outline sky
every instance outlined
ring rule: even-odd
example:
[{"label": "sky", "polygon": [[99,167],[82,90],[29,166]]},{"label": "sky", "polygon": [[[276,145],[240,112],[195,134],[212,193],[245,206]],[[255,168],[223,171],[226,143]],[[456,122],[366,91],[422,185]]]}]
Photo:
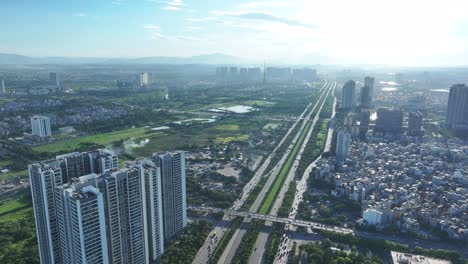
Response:
[{"label": "sky", "polygon": [[281,1],[227,0],[29,0],[0,0],[0,53],[12,53],[33,56],[106,57],[187,56],[215,53],[222,53],[243,58],[261,61],[280,61],[290,63],[372,64],[409,66],[464,65],[468,64],[468,0],[287,0]]}]

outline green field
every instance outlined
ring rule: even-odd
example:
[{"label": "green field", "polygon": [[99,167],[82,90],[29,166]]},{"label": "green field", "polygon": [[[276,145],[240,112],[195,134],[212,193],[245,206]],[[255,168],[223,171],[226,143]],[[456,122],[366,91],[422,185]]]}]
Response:
[{"label": "green field", "polygon": [[146,138],[145,132],[150,131],[150,128],[133,128],[114,132],[85,136],[63,141],[38,146],[32,148],[36,152],[61,153],[69,151],[73,151],[80,148],[80,144],[87,143],[93,143],[101,145],[106,145],[110,144],[114,142],[132,138],[138,139],[142,138]]},{"label": "green field", "polygon": [[37,251],[37,246],[34,223],[32,206],[29,197],[23,194],[13,198],[4,199],[0,201],[0,263],[39,263],[39,257]]},{"label": "green field", "polygon": [[276,179],[273,185],[268,193],[268,195],[263,202],[262,206],[259,211],[260,214],[267,214],[280,188],[284,181],[299,150],[309,130],[310,130],[311,124],[307,124],[296,143],[293,149],[289,155],[287,160],[285,164],[281,170],[279,175]]}]

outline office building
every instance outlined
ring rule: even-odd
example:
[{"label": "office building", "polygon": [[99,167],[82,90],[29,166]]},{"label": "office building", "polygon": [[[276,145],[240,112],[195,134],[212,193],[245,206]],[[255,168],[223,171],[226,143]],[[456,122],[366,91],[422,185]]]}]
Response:
[{"label": "office building", "polygon": [[112,263],[149,263],[148,244],[148,240],[146,212],[145,185],[143,177],[139,169],[133,168],[127,168],[112,172],[107,172],[101,176],[98,183],[100,191],[104,194],[105,213],[106,217],[109,253],[109,261]]},{"label": "office building", "polygon": [[466,129],[468,128],[468,87],[464,84],[456,84],[451,87],[450,90],[447,109],[446,122],[446,126],[450,128],[455,129],[461,128]]},{"label": "office building", "polygon": [[422,124],[423,116],[421,112],[411,112],[409,113],[408,122],[408,133],[406,133],[410,136],[418,136],[422,135]]},{"label": "office building", "polygon": [[383,223],[383,212],[379,211],[381,210],[373,209],[366,209],[363,213],[363,219],[370,225],[379,225]]},{"label": "office building", "polygon": [[291,72],[290,68],[270,67],[268,67],[267,66],[265,75],[268,80],[287,80],[291,78]]},{"label": "office building", "polygon": [[297,81],[307,81],[311,82],[316,80],[317,78],[317,73],[315,69],[305,68],[301,69],[294,69],[293,72],[293,79]]},{"label": "office building", "polygon": [[262,79],[262,72],[261,68],[257,67],[253,67],[255,68],[249,68],[247,69],[248,77],[249,80],[257,81],[261,79]]},{"label": "office building", "polygon": [[216,77],[220,79],[224,79],[228,77],[229,71],[229,67],[228,67],[222,66],[224,67],[217,67],[216,70]]},{"label": "office building", "polygon": [[380,108],[377,111],[377,118],[375,127],[373,132],[381,132],[385,134],[388,133],[397,134],[403,132],[403,113],[400,109]]},{"label": "office building", "polygon": [[50,81],[57,89],[58,90],[62,90],[64,89],[63,82],[63,77],[62,73],[55,72],[51,72],[50,75]]},{"label": "office building", "polygon": [[61,170],[57,161],[53,160],[27,166],[28,167],[32,199],[35,218],[35,222],[39,253],[40,257],[41,263],[61,263],[61,257],[58,233],[58,225],[56,216],[55,193],[55,188],[63,184]]},{"label": "office building", "polygon": [[51,136],[51,125],[50,118],[45,116],[42,116],[36,115],[31,117],[31,121],[32,135],[41,138],[50,138]]},{"label": "office building", "polygon": [[237,76],[239,72],[238,67],[229,67],[229,74],[231,77],[235,77]]},{"label": "office building", "polygon": [[183,228],[187,225],[186,204],[186,188],[185,153],[181,151],[180,152],[157,154],[153,154],[153,161],[160,167],[161,173],[162,193],[162,197],[164,232],[164,238],[165,242],[171,241],[173,239],[182,232]]},{"label": "office building", "polygon": [[155,78],[154,73],[150,72],[143,72],[138,75],[139,86],[146,86],[151,85],[155,83]]},{"label": "office building", "polygon": [[362,88],[361,86],[360,99],[360,106],[363,108],[369,108],[371,105],[371,88],[368,86],[363,86]]},{"label": "office building", "polygon": [[342,108],[345,109],[350,109],[354,107],[355,97],[355,85],[356,87],[355,81],[351,80],[348,80],[343,87],[342,94]]},{"label": "office building", "polygon": [[4,82],[3,80],[0,80],[0,96],[3,95],[7,94],[6,93]]},{"label": "office building", "polygon": [[352,142],[351,135],[346,129],[342,129],[338,132],[337,136],[336,149],[335,148],[336,155],[338,159],[342,160],[346,159],[347,156],[349,152],[350,148]]},{"label": "office building", "polygon": [[80,263],[109,263],[107,249],[107,240],[104,210],[103,194],[99,190],[96,183],[97,175],[92,173],[91,175],[83,176],[73,180],[72,183],[65,184],[56,188],[56,200],[61,259],[61,263],[67,264]]},{"label": "office building", "polygon": [[370,100],[372,103],[375,93],[375,89],[374,85],[375,83],[375,79],[376,78],[367,76],[364,80],[364,86],[370,87],[369,88],[369,94]]},{"label": "office building", "polygon": [[359,135],[360,139],[362,140],[366,139],[366,135],[368,131],[370,123],[370,111],[366,109],[362,109],[361,112],[360,118]]}]

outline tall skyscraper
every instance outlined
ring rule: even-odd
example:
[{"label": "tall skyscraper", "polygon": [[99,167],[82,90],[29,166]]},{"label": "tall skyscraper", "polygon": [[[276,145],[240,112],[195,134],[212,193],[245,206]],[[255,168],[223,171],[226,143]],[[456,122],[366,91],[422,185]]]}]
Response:
[{"label": "tall skyscraper", "polygon": [[355,97],[355,85],[356,87],[355,81],[351,80],[348,80],[343,87],[342,96],[342,108],[345,109],[349,109],[354,107]]},{"label": "tall skyscraper", "polygon": [[53,160],[36,164],[28,165],[29,174],[35,221],[39,252],[41,263],[61,263],[61,257],[58,234],[58,225],[56,215],[55,192],[55,188],[63,184],[61,170],[57,161]]},{"label": "tall skyscraper", "polygon": [[64,86],[63,85],[63,75],[61,73],[55,72],[51,72],[50,75],[50,80],[52,84],[56,86],[58,90],[63,90]]},{"label": "tall skyscraper", "polygon": [[371,90],[369,86],[364,86],[361,88],[360,99],[360,106],[363,108],[369,108],[371,105]]},{"label": "tall skyscraper", "polygon": [[5,95],[6,93],[4,82],[4,80],[0,80],[0,95]]},{"label": "tall skyscraper", "polygon": [[400,109],[380,108],[377,111],[377,118],[375,127],[373,132],[394,133],[401,133],[403,129],[403,113]]},{"label": "tall skyscraper", "polygon": [[[59,244],[56,200],[56,194],[55,189],[63,184],[68,183],[71,179],[83,176],[90,173],[100,173],[104,171],[118,166],[117,156],[112,152],[108,150],[97,150],[92,152],[80,153],[73,153],[57,156],[55,160],[50,160],[32,164],[28,166],[35,219],[40,258],[42,263],[61,263],[61,257]],[[91,164],[101,164],[102,166],[98,168]],[[102,163],[102,159],[112,161]]]},{"label": "tall skyscraper", "polygon": [[160,168],[149,159],[144,159],[136,162],[135,166],[137,166],[143,175],[145,184],[146,208],[148,228],[148,238],[149,258],[152,263],[159,263],[160,258],[164,250],[164,234],[163,219],[162,196],[161,177]]},{"label": "tall skyscraper", "polygon": [[112,172],[108,172],[103,175],[99,181],[99,188],[104,195],[105,211],[107,222],[107,228],[109,247],[109,261],[112,263],[149,263],[148,244],[148,239],[146,215],[145,183],[143,176],[138,169],[132,168],[128,168]]},{"label": "tall skyscraper", "polygon": [[107,242],[103,195],[97,187],[97,174],[90,174],[92,175],[83,176],[73,180],[72,183],[65,184],[56,188],[56,196],[57,214],[59,235],[61,256],[61,263],[67,264],[80,263],[109,263],[107,249]]},{"label": "tall skyscraper", "polygon": [[185,175],[185,152],[167,153],[156,155],[151,159],[141,159],[128,164],[122,169],[115,169],[114,164],[113,153],[104,149],[82,153],[72,153],[59,156],[54,160],[40,162],[29,166],[29,171],[40,257],[42,263],[159,263],[164,249],[164,242],[169,241],[182,232],[187,223],[186,212]]},{"label": "tall skyscraper", "polygon": [[161,169],[162,197],[162,203],[164,215],[164,237],[166,243],[182,232],[183,228],[187,225],[186,207],[186,183],[185,160],[185,153],[181,151],[172,153],[158,154],[153,155],[153,160]]},{"label": "tall skyscraper", "polygon": [[365,86],[369,87],[369,91],[370,101],[372,102],[374,98],[375,92],[375,86],[374,88],[375,78],[373,77],[366,76],[364,80],[364,86]]},{"label": "tall skyscraper", "polygon": [[31,117],[31,121],[32,135],[35,136],[42,138],[47,138],[51,137],[51,129],[50,118],[45,116],[42,116],[36,115]]},{"label": "tall skyscraper", "polygon": [[456,84],[451,87],[450,90],[447,109],[446,122],[446,126],[450,128],[468,128],[468,87],[464,84]]},{"label": "tall skyscraper", "polygon": [[351,138],[351,134],[345,129],[341,129],[338,133],[337,135],[336,150],[335,150],[337,158],[342,160],[346,159],[347,155],[348,155],[352,140]]},{"label": "tall skyscraper", "polygon": [[421,112],[411,112],[409,113],[408,122],[408,135],[413,136],[418,136],[422,134],[422,124],[423,116]]},{"label": "tall skyscraper", "polygon": [[142,86],[147,86],[153,84],[154,84],[155,80],[154,73],[148,72],[143,72],[138,75],[139,81],[139,85]]}]

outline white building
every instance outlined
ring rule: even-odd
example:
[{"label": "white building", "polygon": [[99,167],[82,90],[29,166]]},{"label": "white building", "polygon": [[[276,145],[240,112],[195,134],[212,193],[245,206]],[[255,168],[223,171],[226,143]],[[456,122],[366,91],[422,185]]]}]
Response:
[{"label": "white building", "polygon": [[351,135],[346,129],[342,129],[338,132],[337,137],[336,148],[335,150],[337,158],[341,159],[342,160],[346,159],[347,156],[349,152],[352,140]]},{"label": "white building", "polygon": [[62,176],[60,167],[57,161],[49,161],[38,164],[33,164],[28,166],[30,180],[30,184],[35,218],[35,222],[40,259],[41,263],[61,263],[61,256],[59,244],[57,223],[55,201],[55,188],[62,184]]},{"label": "white building", "polygon": [[185,153],[181,151],[180,152],[168,153],[157,155],[153,154],[153,161],[161,168],[162,190],[162,201],[164,216],[163,214],[164,220],[163,219],[164,226],[164,236],[165,242],[169,241],[182,232],[184,227],[187,225],[187,217],[186,212],[187,208],[186,201],[186,182],[185,159]]},{"label": "white building", "polygon": [[35,136],[42,138],[47,138],[51,137],[51,131],[50,118],[43,116],[36,115],[31,117],[31,121],[32,135]]},{"label": "white building", "polygon": [[136,162],[136,165],[143,175],[145,183],[146,201],[146,208],[148,227],[148,239],[149,257],[151,262],[158,263],[160,262],[160,258],[164,250],[164,231],[163,220],[162,197],[161,175],[159,167],[155,165],[150,159],[145,159]]},{"label": "white building", "polygon": [[4,82],[3,80],[0,80],[0,95],[5,95],[6,93]]},{"label": "white building", "polygon": [[92,174],[76,179],[74,183],[62,185],[56,189],[56,193],[57,214],[61,256],[61,263],[67,264],[80,263],[109,263],[107,249],[106,227],[103,195],[99,190],[96,183],[97,175]]},{"label": "white building", "polygon": [[124,169],[117,170],[118,158],[113,152],[104,149],[81,153],[77,152],[61,155],[52,160],[30,165],[29,171],[36,227],[41,263],[159,263],[164,249],[164,242],[169,241],[182,232],[187,223],[186,209],[185,166],[185,152],[178,152],[156,155],[151,159],[143,159],[127,165]]},{"label": "white building", "polygon": [[154,74],[152,73],[147,72],[143,72],[139,74],[139,85],[141,86],[145,86],[149,85],[154,84],[155,80],[154,78]]},{"label": "white building", "polygon": [[53,85],[59,90],[63,90],[64,86],[63,85],[63,75],[60,73],[55,72],[51,72],[50,75],[50,80]]},{"label": "white building", "polygon": [[383,223],[383,212],[380,211],[376,209],[366,209],[363,213],[363,219],[370,225],[379,225]]},{"label": "white building", "polygon": [[99,188],[104,194],[104,199],[107,227],[109,254],[109,261],[112,263],[149,263],[148,233],[145,191],[145,184],[143,176],[138,169],[132,168],[128,168],[104,174],[99,181]]}]

